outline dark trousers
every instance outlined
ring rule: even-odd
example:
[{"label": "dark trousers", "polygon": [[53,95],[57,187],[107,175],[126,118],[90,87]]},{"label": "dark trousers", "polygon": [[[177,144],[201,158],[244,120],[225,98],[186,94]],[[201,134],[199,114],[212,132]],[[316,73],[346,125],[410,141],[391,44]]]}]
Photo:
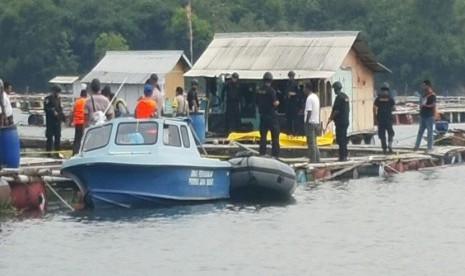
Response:
[{"label": "dark trousers", "polygon": [[80,125],[75,125],[75,132],[73,144],[73,155],[76,155],[79,151],[80,146],[84,131],[84,125],[82,124],[78,124]]},{"label": "dark trousers", "polygon": [[287,122],[287,129],[288,135],[294,135],[294,137],[297,133],[297,119],[298,121],[297,111],[291,111],[286,114]]},{"label": "dark trousers", "polygon": [[393,138],[395,134],[393,128],[392,122],[378,122],[378,136],[381,142],[382,148],[384,150],[386,150],[388,146],[386,142],[386,131],[388,135],[388,141],[390,149],[391,148],[393,140]]},{"label": "dark trousers", "polygon": [[46,137],[47,141],[46,142],[46,146],[47,156],[51,157],[53,156],[50,152],[51,152],[53,148],[54,151],[60,151],[61,128],[61,124],[48,124],[50,125],[46,125]]},{"label": "dark trousers", "polygon": [[279,145],[279,123],[276,114],[260,114],[260,127],[259,125],[260,133],[260,146],[259,151],[260,155],[266,155],[266,148],[267,142],[266,137],[269,130],[271,132],[272,146],[272,156],[279,157],[280,146]]},{"label": "dark trousers", "polygon": [[347,144],[348,143],[347,134],[348,125],[336,125],[336,130],[335,128],[336,134],[336,143],[338,144],[339,148],[339,161],[343,161],[347,160],[348,153]]},{"label": "dark trousers", "polygon": [[226,110],[225,118],[226,128],[226,133],[230,134],[228,133],[235,131],[239,131],[241,126],[241,119],[239,103],[231,103],[227,105]]}]

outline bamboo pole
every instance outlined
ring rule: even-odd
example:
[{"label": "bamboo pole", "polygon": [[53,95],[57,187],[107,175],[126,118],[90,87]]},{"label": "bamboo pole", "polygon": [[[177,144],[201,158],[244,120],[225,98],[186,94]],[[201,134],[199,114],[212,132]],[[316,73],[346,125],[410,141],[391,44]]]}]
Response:
[{"label": "bamboo pole", "polygon": [[61,202],[72,211],[75,211],[75,209],[65,200],[58,194],[59,193],[54,190],[52,186],[45,181],[45,183],[46,187],[52,191],[52,193],[54,193]]},{"label": "bamboo pole", "polygon": [[258,155],[259,153],[259,152],[236,141],[231,141],[231,144],[234,144],[240,147],[241,148],[251,152]]},{"label": "bamboo pole", "polygon": [[358,167],[364,164],[369,163],[369,161],[359,161],[353,165],[339,171],[327,177],[321,179],[321,181],[327,181],[335,178],[336,177],[341,175]]}]

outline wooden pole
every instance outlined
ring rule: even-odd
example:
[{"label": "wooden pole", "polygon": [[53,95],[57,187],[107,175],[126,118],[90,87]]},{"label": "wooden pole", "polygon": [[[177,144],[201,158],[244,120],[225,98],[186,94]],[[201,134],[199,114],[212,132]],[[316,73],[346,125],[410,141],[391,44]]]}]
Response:
[{"label": "wooden pole", "polygon": [[193,57],[193,37],[192,18],[192,8],[191,1],[189,0],[187,5],[186,8],[186,15],[188,20],[189,34],[190,52],[190,60],[192,66],[194,62]]}]

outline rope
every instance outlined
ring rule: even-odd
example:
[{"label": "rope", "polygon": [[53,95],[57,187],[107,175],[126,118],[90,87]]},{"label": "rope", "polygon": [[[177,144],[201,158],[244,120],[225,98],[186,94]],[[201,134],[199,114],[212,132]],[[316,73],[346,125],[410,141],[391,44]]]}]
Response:
[{"label": "rope", "polygon": [[32,155],[41,154],[45,154],[62,153],[70,153],[73,151],[71,150],[62,150],[58,151],[39,151],[23,152],[19,153],[22,155],[26,155],[30,154]]}]

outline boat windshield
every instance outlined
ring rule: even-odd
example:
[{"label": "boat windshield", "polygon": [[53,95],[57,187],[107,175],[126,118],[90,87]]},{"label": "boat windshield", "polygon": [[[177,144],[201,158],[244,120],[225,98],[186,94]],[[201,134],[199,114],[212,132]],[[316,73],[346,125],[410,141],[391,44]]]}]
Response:
[{"label": "boat windshield", "polygon": [[86,152],[89,151],[104,147],[109,143],[112,126],[111,124],[107,124],[100,127],[93,128],[88,130],[86,134],[82,148],[82,151]]},{"label": "boat windshield", "polygon": [[152,145],[157,142],[158,132],[158,126],[157,122],[144,122],[137,121],[131,122],[120,123],[117,130],[115,143],[118,145]]}]

